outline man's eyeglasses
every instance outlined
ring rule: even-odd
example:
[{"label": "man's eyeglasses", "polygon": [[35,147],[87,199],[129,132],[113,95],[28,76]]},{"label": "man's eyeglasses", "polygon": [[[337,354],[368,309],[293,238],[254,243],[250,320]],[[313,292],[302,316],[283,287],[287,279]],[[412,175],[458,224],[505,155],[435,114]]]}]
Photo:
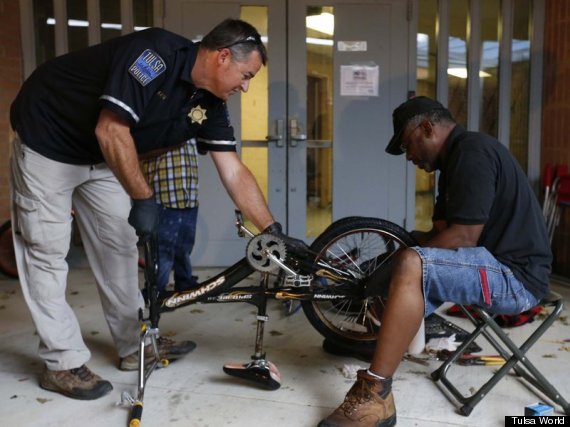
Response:
[{"label": "man's eyeglasses", "polygon": [[251,35],[237,41],[221,48],[221,49],[225,48],[229,48],[239,44],[251,43],[255,45],[262,45],[261,37],[258,35]]},{"label": "man's eyeglasses", "polygon": [[410,138],[417,129],[421,126],[423,122],[421,122],[409,132],[407,138],[402,137],[401,139],[400,150],[404,153],[406,153],[411,142],[410,140],[408,143],[403,142],[406,140],[409,140]]}]

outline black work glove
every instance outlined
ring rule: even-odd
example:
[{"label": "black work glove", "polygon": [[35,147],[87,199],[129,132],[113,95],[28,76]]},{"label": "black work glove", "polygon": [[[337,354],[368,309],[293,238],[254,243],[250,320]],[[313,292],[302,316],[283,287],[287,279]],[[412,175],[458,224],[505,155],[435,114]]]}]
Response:
[{"label": "black work glove", "polygon": [[289,252],[295,256],[304,258],[308,257],[309,253],[309,248],[306,243],[299,239],[293,238],[283,233],[281,224],[279,222],[275,222],[262,231],[264,232],[276,236],[283,240]]},{"label": "black work glove", "polygon": [[135,230],[138,237],[145,238],[149,236],[156,231],[159,223],[159,207],[155,200],[154,194],[152,196],[146,199],[132,199],[132,207],[128,218],[128,222]]}]

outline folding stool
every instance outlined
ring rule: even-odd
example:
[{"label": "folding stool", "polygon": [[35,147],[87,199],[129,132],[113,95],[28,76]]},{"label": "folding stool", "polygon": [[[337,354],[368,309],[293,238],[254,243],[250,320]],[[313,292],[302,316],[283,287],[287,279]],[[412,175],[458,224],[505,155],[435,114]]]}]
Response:
[{"label": "folding stool", "polygon": [[[438,369],[430,374],[434,381],[440,380],[442,385],[446,387],[459,403],[463,404],[459,409],[460,414],[468,417],[474,408],[511,369],[519,376],[525,379],[554,402],[560,405],[566,414],[570,416],[570,405],[530,361],[525,354],[548,329],[559,316],[563,309],[563,301],[561,296],[551,292],[542,302],[542,304],[555,306],[553,310],[540,324],[520,347],[514,343],[496,322],[490,314],[480,307],[470,306],[474,313],[470,313],[466,307],[459,305],[465,316],[474,324],[475,329],[457,349]],[[506,361],[491,378],[470,396],[466,396],[459,391],[446,376],[450,366],[463,355],[467,348],[481,335],[488,341]],[[490,333],[487,328],[491,329],[495,336]]]}]

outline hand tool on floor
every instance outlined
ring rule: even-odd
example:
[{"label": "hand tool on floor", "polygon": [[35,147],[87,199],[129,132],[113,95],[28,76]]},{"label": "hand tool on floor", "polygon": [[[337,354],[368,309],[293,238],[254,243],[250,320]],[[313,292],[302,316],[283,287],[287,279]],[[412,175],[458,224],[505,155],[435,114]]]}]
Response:
[{"label": "hand tool on floor", "polygon": [[462,365],[490,365],[499,366],[505,364],[505,359],[498,355],[475,355],[470,354],[464,355],[460,358],[459,357],[458,363]]}]

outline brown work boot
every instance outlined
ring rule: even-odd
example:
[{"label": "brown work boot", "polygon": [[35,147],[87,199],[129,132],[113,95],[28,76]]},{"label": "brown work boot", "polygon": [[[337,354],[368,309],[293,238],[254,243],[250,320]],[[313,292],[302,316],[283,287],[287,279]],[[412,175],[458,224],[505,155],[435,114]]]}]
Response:
[{"label": "brown work boot", "polygon": [[[193,341],[185,341],[179,342],[163,337],[159,337],[157,340],[159,355],[160,360],[166,359],[171,361],[180,358],[195,349],[196,345]],[[125,357],[120,359],[119,369],[125,371],[138,370],[139,361],[138,356],[138,350],[133,353]],[[151,363],[154,359],[154,353],[151,345],[145,345],[145,365]]]},{"label": "brown work boot", "polygon": [[57,392],[71,398],[83,400],[92,400],[101,397],[110,392],[113,388],[110,382],[103,380],[91,371],[83,364],[81,367],[73,369],[56,371],[46,370],[43,374],[40,380],[40,387],[47,390]]},{"label": "brown work boot", "polygon": [[366,370],[359,370],[357,374],[357,380],[347,394],[343,403],[330,415],[319,423],[317,427],[387,427],[396,425],[396,411],[393,396],[391,390],[391,379],[384,380],[380,380],[367,373]]}]

